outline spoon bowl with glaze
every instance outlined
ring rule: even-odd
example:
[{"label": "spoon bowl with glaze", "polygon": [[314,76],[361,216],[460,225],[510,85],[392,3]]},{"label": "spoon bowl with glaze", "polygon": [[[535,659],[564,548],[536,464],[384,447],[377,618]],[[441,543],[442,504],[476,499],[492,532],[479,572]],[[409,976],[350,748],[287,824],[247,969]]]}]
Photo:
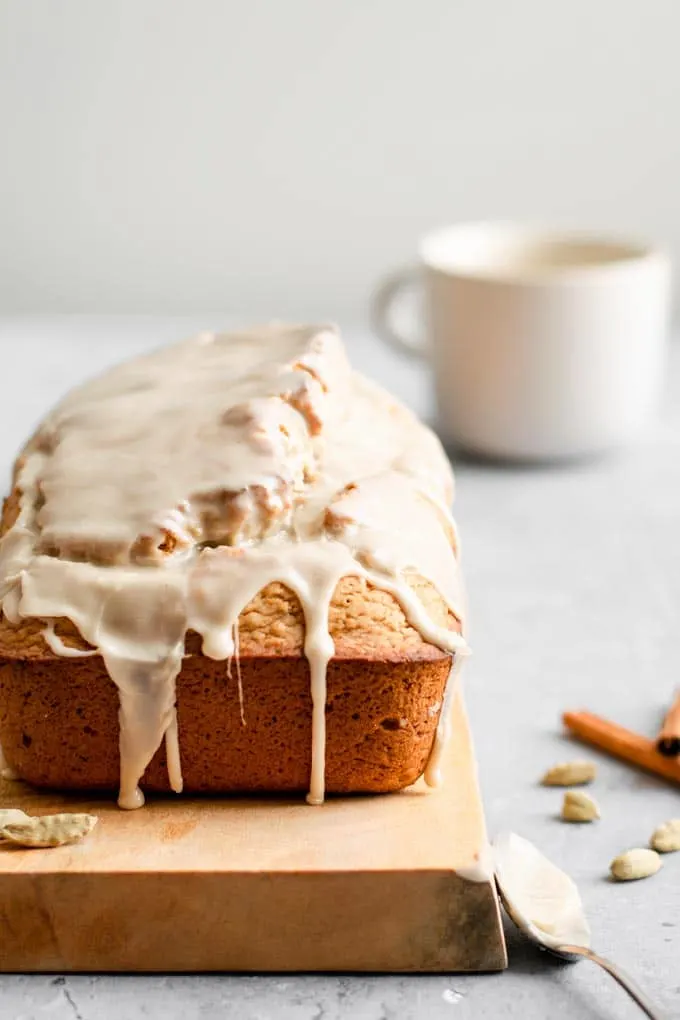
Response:
[{"label": "spoon bowl with glaze", "polygon": [[572,962],[587,959],[597,964],[609,973],[630,996],[651,1020],[668,1020],[629,976],[608,960],[595,953],[590,947],[590,929],[577,887],[571,878],[552,863],[530,842],[513,833],[504,833],[495,840],[493,847],[495,876],[501,900],[510,918],[527,937],[541,948],[564,960]]}]

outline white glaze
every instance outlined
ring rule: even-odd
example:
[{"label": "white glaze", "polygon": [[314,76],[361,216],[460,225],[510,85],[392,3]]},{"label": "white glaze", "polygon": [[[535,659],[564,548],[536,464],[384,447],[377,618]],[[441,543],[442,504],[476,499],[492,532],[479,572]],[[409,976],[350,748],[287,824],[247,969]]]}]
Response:
[{"label": "white glaze", "polygon": [[7,764],[1,744],[0,747],[0,778],[1,778],[7,781],[15,781],[19,778],[14,770]]},{"label": "white glaze", "polygon": [[66,645],[60,637],[55,633],[55,621],[49,621],[43,630],[43,638],[52,651],[56,654],[65,657],[71,657],[76,658],[83,657],[87,657],[98,654],[96,649],[89,650],[76,648]]},{"label": "white glaze", "polygon": [[466,866],[456,868],[456,874],[465,880],[477,883],[487,883],[493,879],[494,869],[494,859],[492,849],[485,836],[485,841],[480,850],[475,860]]},{"label": "white glaze", "polygon": [[454,657],[454,664],[451,668],[446,686],[434,740],[424,774],[425,784],[432,788],[439,788],[442,784],[443,778],[441,768],[445,749],[450,738],[452,722],[452,713],[454,697],[458,687],[458,677],[463,660],[463,656],[459,654]]},{"label": "white glaze", "polygon": [[[461,659],[467,647],[461,635],[435,624],[404,576],[411,570],[433,583],[453,614],[462,622],[464,598],[456,557],[457,535],[447,507],[453,491],[448,463],[435,436],[382,390],[350,370],[339,336],[332,327],[270,327],[222,336],[206,335],[119,367],[70,394],[50,415],[26,451],[19,477],[20,515],[0,544],[0,590],[3,611],[13,623],[32,616],[46,620],[45,639],[57,655],[94,654],[69,648],[54,632],[53,620],[68,617],[103,660],[120,693],[120,805],[131,809],[144,803],[138,782],[164,738],[171,786],[181,792],[182,780],[175,689],[188,629],[201,635],[203,655],[236,664],[242,724],[247,724],[238,652],[238,616],[259,591],[278,580],[298,595],[305,617],[305,653],[310,665],[313,711],[310,804],[324,801],[326,674],[334,649],[328,626],[328,609],[339,580],[353,574],[392,594],[422,638]],[[441,714],[433,756],[437,758],[446,735],[449,694]]]}]

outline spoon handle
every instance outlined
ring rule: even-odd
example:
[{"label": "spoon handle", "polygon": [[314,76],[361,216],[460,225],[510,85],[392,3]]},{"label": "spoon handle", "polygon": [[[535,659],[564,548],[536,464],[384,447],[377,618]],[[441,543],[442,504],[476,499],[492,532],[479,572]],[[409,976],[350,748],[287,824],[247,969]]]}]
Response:
[{"label": "spoon handle", "polygon": [[665,1013],[661,1012],[651,1001],[648,997],[630,977],[617,966],[589,949],[581,946],[564,945],[560,946],[560,950],[570,954],[581,956],[597,964],[609,973],[637,1004],[650,1020],[670,1020]]}]

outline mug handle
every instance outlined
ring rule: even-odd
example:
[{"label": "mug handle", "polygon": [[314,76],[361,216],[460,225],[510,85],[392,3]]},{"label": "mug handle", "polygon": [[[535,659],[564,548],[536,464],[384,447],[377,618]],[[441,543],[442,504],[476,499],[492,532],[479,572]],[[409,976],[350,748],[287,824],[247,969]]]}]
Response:
[{"label": "mug handle", "polygon": [[392,311],[395,300],[403,290],[414,288],[421,284],[421,266],[415,265],[394,272],[381,283],[373,296],[371,308],[371,319],[373,330],[387,345],[412,358],[426,358],[425,340],[421,337],[408,336],[400,332],[393,323]]}]

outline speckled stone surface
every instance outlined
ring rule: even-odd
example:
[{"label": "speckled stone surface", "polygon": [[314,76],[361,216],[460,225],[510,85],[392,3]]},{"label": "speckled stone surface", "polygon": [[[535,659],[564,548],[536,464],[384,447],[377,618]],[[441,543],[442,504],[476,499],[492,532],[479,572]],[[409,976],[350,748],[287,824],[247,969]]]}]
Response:
[{"label": "speckled stone surface", "polygon": [[[457,510],[470,595],[474,656],[467,669],[466,686],[490,831],[511,827],[534,841],[577,879],[590,916],[595,947],[631,971],[669,1015],[680,1015],[680,854],[666,856],[661,873],[644,882],[616,885],[607,879],[608,861],[623,849],[644,844],[658,822],[680,814],[680,790],[596,755],[601,770],[593,791],[601,804],[602,821],[590,826],[565,825],[558,820],[561,792],[536,785],[547,765],[581,751],[562,737],[558,720],[562,709],[585,707],[652,735],[680,675],[680,348],[672,352],[665,417],[636,449],[602,461],[551,469],[518,469],[457,462]],[[641,1015],[611,980],[588,964],[562,965],[509,934],[510,968],[504,974],[471,976],[6,976],[0,977],[2,1015],[13,1020],[101,1020],[180,1017],[201,1020],[409,1020],[496,1020],[498,1016],[600,1020]],[[19,442],[65,388],[100,367],[148,347],[224,321],[225,317],[207,316],[201,320],[30,319],[0,322],[0,459],[6,474]],[[365,331],[345,329],[353,361],[427,416],[430,409],[426,372],[389,356]]]}]

